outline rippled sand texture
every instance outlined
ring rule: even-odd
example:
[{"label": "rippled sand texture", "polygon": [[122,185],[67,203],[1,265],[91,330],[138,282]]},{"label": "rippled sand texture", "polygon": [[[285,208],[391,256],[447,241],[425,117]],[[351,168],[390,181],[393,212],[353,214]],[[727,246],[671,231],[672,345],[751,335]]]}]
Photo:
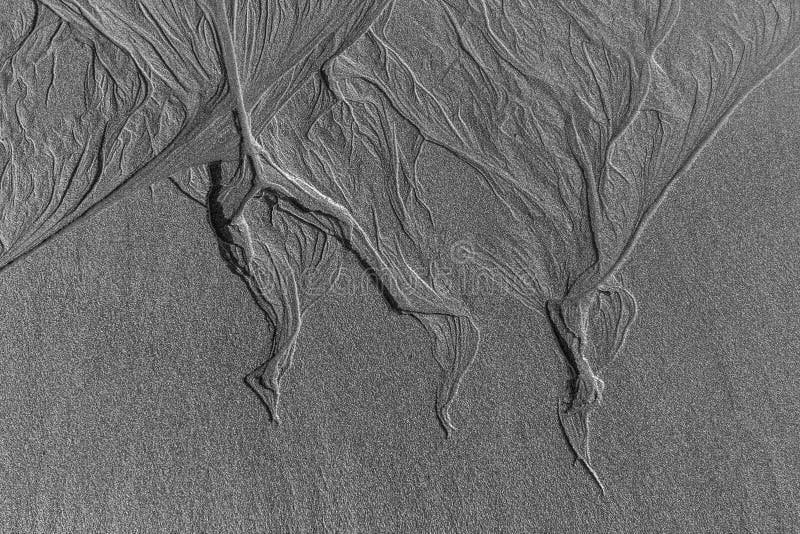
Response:
[{"label": "rippled sand texture", "polygon": [[[280,417],[281,386],[291,366],[305,314],[336,282],[344,258],[355,258],[394,310],[412,317],[429,333],[432,353],[441,372],[434,407],[447,436],[456,430],[450,412],[466,372],[481,353],[481,302],[451,275],[467,263],[472,275],[490,278],[524,306],[545,316],[571,373],[553,416],[575,457],[606,492],[590,456],[590,416],[603,400],[603,371],[613,364],[637,318],[637,300],[620,274],[660,204],[736,108],[753,89],[790,59],[800,44],[800,6],[790,0],[695,2],[684,0],[439,1],[341,0],[321,1],[16,0],[0,13],[0,134],[0,266],[8,266],[62,230],[118,200],[160,181],[170,181],[205,209],[224,261],[246,284],[273,330],[261,364],[244,379],[277,423]],[[487,209],[502,214],[492,232],[441,240],[447,221],[435,200],[473,186],[459,175],[444,173],[435,184],[420,180],[418,163],[428,150],[466,166],[480,177]]]}]

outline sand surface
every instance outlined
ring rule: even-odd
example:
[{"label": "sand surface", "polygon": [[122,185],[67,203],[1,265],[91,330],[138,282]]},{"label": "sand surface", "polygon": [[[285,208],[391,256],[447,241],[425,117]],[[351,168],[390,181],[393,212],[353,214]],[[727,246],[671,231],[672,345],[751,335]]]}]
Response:
[{"label": "sand surface", "polygon": [[[0,382],[0,532],[764,532],[797,532],[800,527],[800,359],[800,209],[800,57],[796,57],[751,94],[710,143],[652,221],[622,275],[638,301],[639,315],[616,362],[602,373],[606,388],[603,405],[592,418],[592,462],[609,492],[605,497],[574,458],[559,426],[556,408],[567,377],[565,363],[547,320],[504,294],[476,295],[483,343],[451,409],[456,432],[447,440],[434,410],[439,370],[431,355],[431,338],[416,320],[392,310],[375,287],[325,296],[306,316],[292,366],[283,380],[280,425],[275,425],[241,378],[267,354],[270,330],[244,284],[222,263],[205,211],[167,182],[143,190],[62,233],[0,274]],[[348,256],[342,269],[357,277],[362,267]]]}]

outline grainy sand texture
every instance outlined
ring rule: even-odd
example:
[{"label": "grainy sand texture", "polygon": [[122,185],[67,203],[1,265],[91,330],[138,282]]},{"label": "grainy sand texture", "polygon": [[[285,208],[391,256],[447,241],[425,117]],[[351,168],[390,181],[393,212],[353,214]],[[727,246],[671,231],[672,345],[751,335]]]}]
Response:
[{"label": "grainy sand texture", "polygon": [[0,533],[315,532],[416,533],[800,533],[800,364],[800,187],[800,8],[791,0],[710,3],[689,0],[506,2],[447,0],[224,1],[13,0],[0,13],[0,418]]}]

